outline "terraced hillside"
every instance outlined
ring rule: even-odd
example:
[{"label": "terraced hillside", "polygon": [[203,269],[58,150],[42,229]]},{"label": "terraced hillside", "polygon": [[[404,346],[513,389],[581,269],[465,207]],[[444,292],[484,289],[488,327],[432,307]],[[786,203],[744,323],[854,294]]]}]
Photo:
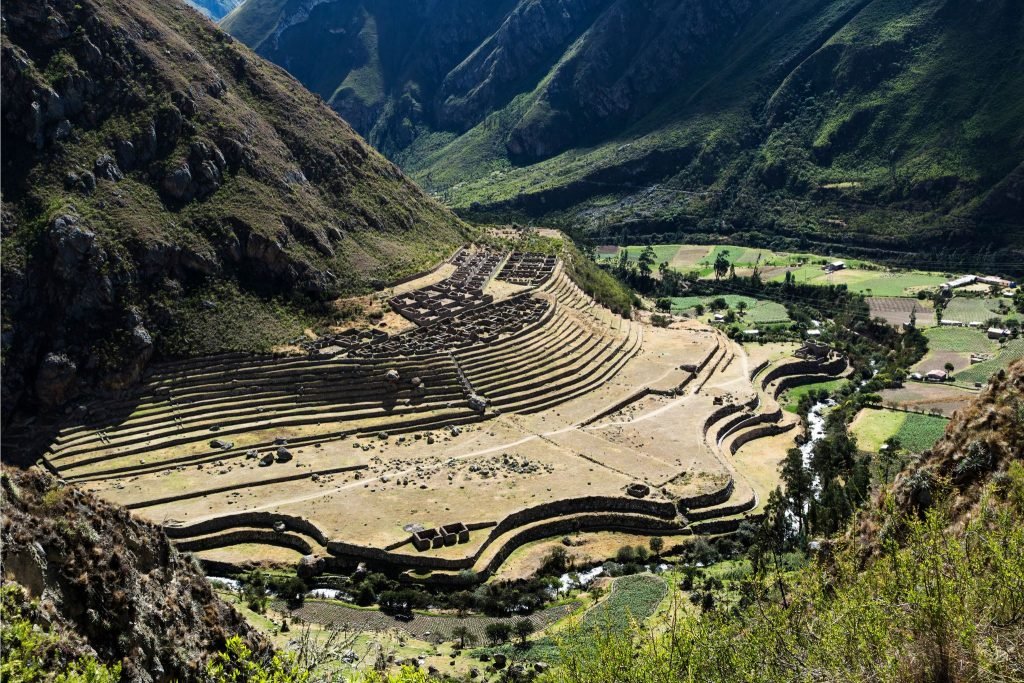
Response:
[{"label": "terraced hillside", "polygon": [[[477,216],[519,216],[586,223],[606,240],[623,238],[623,233],[661,235],[666,241],[688,235],[719,242],[727,234],[764,246],[765,236],[790,249],[812,243],[915,252],[922,237],[950,246],[948,264],[962,263],[966,252],[1023,248],[1024,118],[1024,10],[1018,0],[971,2],[960,0],[658,0],[505,0],[500,2],[400,0],[250,0],[223,22],[230,33],[294,74],[421,183],[462,211]],[[1008,268],[1016,268],[1020,259],[1008,252],[991,256]]]},{"label": "terraced hillside", "polygon": [[[644,533],[713,533],[733,528],[764,499],[759,482],[750,482],[732,457],[744,442],[794,429],[794,418],[780,409],[774,396],[795,381],[816,381],[846,372],[840,358],[775,364],[754,378],[748,353],[718,331],[691,320],[662,329],[616,316],[587,297],[568,276],[560,258],[470,246],[453,256],[443,279],[428,276],[406,284],[403,294],[380,294],[420,324],[393,336],[376,329],[301,340],[302,355],[227,355],[155,366],[142,385],[119,400],[86,404],[66,418],[43,461],[58,474],[160,523],[183,550],[252,553],[260,546],[320,557],[319,568],[366,560],[432,574],[428,580],[446,581],[463,568],[492,573],[516,547],[531,540],[578,530],[623,530]],[[405,298],[416,299],[423,309],[409,310]]]}]

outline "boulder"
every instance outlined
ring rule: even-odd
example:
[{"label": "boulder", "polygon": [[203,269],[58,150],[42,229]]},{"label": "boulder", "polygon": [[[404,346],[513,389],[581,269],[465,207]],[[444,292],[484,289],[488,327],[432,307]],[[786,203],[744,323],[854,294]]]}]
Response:
[{"label": "boulder", "polygon": [[188,162],[182,162],[180,165],[165,175],[161,184],[161,188],[165,195],[176,201],[187,201],[191,199],[194,194],[194,189],[192,185],[192,170]]},{"label": "boulder", "polygon": [[102,154],[96,160],[94,166],[94,172],[96,177],[105,179],[114,182],[123,179],[123,174],[114,159],[110,154]]},{"label": "boulder", "polygon": [[276,452],[277,454],[277,461],[282,463],[287,462],[293,459],[293,455],[285,446],[279,446]]},{"label": "boulder", "polygon": [[266,467],[271,465],[274,461],[273,454],[266,454],[260,459],[259,464],[260,467]]},{"label": "boulder", "polygon": [[51,408],[61,405],[71,396],[77,377],[77,366],[65,353],[50,353],[45,356],[36,375],[35,388],[36,397],[44,407]]}]

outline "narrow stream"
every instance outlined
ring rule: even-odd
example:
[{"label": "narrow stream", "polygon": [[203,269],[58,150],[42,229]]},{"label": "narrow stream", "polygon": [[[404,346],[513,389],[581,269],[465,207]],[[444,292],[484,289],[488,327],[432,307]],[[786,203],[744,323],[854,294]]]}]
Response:
[{"label": "narrow stream", "polygon": [[[825,436],[825,415],[828,409],[836,405],[835,401],[830,399],[812,405],[807,416],[807,441],[799,447],[802,455],[803,464],[804,468],[810,468],[814,447]],[[812,482],[812,487],[815,492],[819,492],[819,482],[816,475]]]}]

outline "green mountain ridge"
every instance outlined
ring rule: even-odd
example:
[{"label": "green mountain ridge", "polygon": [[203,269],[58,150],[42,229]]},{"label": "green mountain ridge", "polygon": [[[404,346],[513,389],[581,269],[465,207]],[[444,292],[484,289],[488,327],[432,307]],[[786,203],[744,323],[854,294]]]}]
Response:
[{"label": "green mountain ridge", "polygon": [[924,238],[946,249],[999,252],[1002,263],[1019,263],[1024,231],[1024,10],[1018,2],[963,3],[952,0],[738,0],[724,1],[523,0],[488,3],[399,3],[389,0],[251,0],[225,20],[224,28],[295,75],[429,190],[443,197],[459,212],[476,217],[581,223],[598,235],[686,235],[709,239],[737,235],[877,249],[915,250]]},{"label": "green mountain ridge", "polygon": [[3,407],[5,417],[24,399],[41,408],[55,406],[95,386],[115,391],[136,381],[152,357],[263,350],[299,335],[310,316],[326,311],[324,303],[342,294],[364,291],[438,263],[465,241],[468,227],[408,180],[399,169],[365,144],[351,128],[286,73],[264,61],[181,2],[103,0],[5,3],[3,14]]}]

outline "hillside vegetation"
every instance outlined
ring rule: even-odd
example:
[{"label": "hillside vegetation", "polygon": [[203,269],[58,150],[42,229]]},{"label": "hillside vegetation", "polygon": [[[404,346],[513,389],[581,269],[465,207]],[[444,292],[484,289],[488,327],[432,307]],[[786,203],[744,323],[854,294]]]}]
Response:
[{"label": "hillside vegetation", "polygon": [[[134,381],[153,354],[197,350],[262,350],[301,333],[305,319],[320,303],[344,293],[363,291],[441,261],[465,240],[467,227],[416,187],[393,165],[366,145],[337,115],[277,67],[267,63],[191,9],[178,2],[105,0],[14,0],[3,7],[3,408],[6,415],[25,397],[41,407],[59,405],[85,385],[119,389]],[[261,320],[294,320],[283,329],[265,327]]]},{"label": "hillside vegetation", "polygon": [[125,509],[112,506],[44,474],[4,468],[1,476],[4,514],[2,537],[3,585],[0,601],[3,622],[0,667],[4,680],[103,683],[121,680],[144,683],[200,680],[209,656],[223,651],[230,638],[237,638],[257,655],[269,651],[269,645],[230,607],[217,597],[196,563],[177,553],[159,527],[136,520]]},{"label": "hillside vegetation", "polygon": [[[468,215],[492,217],[513,215],[583,223],[609,240],[624,232],[711,240],[726,235],[796,246],[817,242],[869,249],[916,250],[923,237],[957,251],[951,255],[1024,246],[1024,49],[1024,7],[1014,0],[968,3],[957,0],[658,0],[507,0],[489,3],[376,0],[329,0],[312,5],[294,0],[250,0],[223,23],[227,30],[301,79],[410,174]],[[1021,259],[1003,252],[1000,265],[1012,266]]]},{"label": "hillside vegetation", "polygon": [[572,630],[563,635],[563,663],[544,679],[548,683],[710,681],[1015,681],[1024,679],[1024,660],[1019,656],[1024,640],[1024,498],[1024,362],[994,378],[977,402],[957,415],[945,437],[917,464],[901,475],[893,489],[883,488],[845,535],[822,544],[813,563],[797,572],[780,572],[771,541],[772,527],[789,522],[768,516],[759,546],[767,552],[754,556],[755,572],[740,585],[738,608],[723,605],[700,613],[681,607],[667,630],[636,627],[631,632]]}]

